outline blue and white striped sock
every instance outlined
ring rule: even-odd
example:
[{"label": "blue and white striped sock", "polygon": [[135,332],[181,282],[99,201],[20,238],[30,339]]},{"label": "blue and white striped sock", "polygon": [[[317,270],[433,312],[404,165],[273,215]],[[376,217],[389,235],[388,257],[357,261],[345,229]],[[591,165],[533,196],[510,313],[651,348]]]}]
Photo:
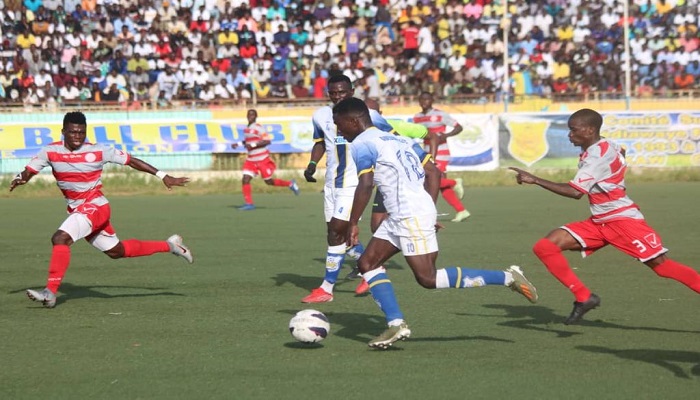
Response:
[{"label": "blue and white striped sock", "polygon": [[437,271],[436,282],[436,288],[467,288],[484,286],[489,285],[505,285],[506,277],[504,271],[498,270],[487,270],[471,269],[459,267],[447,267]]},{"label": "blue and white striped sock", "polygon": [[404,318],[397,301],[393,287],[393,286],[386,273],[385,269],[383,267],[379,267],[364,274],[364,278],[368,283],[370,288],[370,292],[381,310],[385,315],[387,323],[398,320],[403,320]]}]

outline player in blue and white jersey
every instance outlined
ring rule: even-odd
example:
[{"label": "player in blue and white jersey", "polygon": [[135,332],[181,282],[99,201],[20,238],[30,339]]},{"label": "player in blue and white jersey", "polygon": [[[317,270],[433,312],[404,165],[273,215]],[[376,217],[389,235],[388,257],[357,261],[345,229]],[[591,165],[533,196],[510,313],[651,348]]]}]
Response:
[{"label": "player in blue and white jersey", "polygon": [[[328,244],[324,280],[320,287],[313,290],[309,295],[302,299],[302,303],[312,303],[329,302],[333,300],[333,290],[346,255],[358,260],[364,249],[359,242],[347,250],[345,243],[345,233],[352,205],[352,201],[357,181],[357,172],[349,152],[348,144],[342,136],[338,137],[331,106],[323,106],[314,112],[312,119],[314,131],[313,136],[315,143],[312,149],[310,161],[304,173],[305,179],[309,182],[317,182],[313,176],[316,170],[316,166],[325,153],[326,157],[326,169],[324,193],[324,214],[327,225],[327,240]],[[329,98],[334,105],[344,99],[352,97],[354,91],[351,80],[346,75],[337,75],[330,78],[327,86]],[[372,121],[379,128],[390,132],[394,129],[376,110],[372,115]],[[363,280],[354,291],[359,295],[368,290],[367,283]]]},{"label": "player in blue and white jersey", "polygon": [[402,252],[418,283],[427,289],[444,288],[466,288],[493,285],[507,286],[521,294],[534,303],[537,299],[536,289],[524,276],[518,266],[512,266],[505,270],[481,270],[458,267],[448,267],[437,270],[435,266],[438,253],[438,246],[436,234],[437,214],[435,204],[439,191],[441,173],[418,144],[408,139],[383,132],[373,126],[367,106],[360,99],[348,98],[338,103],[333,109],[335,123],[341,135],[351,143],[351,154],[359,174],[346,234],[347,245],[357,243],[359,232],[359,220],[370,200],[373,186],[376,185],[383,196],[388,218],[381,223],[358,262],[358,267],[369,285],[371,294],[384,313],[389,327],[380,335],[368,343],[370,347],[385,349],[398,340],[402,340],[410,336],[411,332],[398,305],[392,284],[382,264],[396,254]]}]

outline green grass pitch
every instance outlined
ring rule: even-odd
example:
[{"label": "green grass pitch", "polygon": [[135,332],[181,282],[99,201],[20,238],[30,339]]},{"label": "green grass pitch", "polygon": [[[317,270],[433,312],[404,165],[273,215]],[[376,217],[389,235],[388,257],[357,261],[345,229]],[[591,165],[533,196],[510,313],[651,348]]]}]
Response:
[{"label": "green grass pitch", "polygon": [[[50,249],[50,236],[66,215],[57,189],[53,198],[0,198],[2,213],[0,279],[0,399],[286,399],[309,398],[359,399],[692,399],[700,394],[700,297],[680,284],[657,277],[643,265],[608,247],[584,261],[574,252],[567,256],[582,279],[603,299],[601,308],[591,311],[581,325],[566,326],[561,323],[571,310],[572,296],[540,265],[530,250],[536,240],[558,225],[588,216],[586,200],[567,200],[534,187],[487,187],[468,189],[465,201],[474,216],[465,223],[455,224],[445,218],[438,264],[501,269],[518,263],[538,288],[541,302],[533,305],[505,287],[430,291],[418,286],[402,257],[396,257],[386,265],[414,336],[386,351],[371,350],[365,343],[384,328],[383,316],[369,296],[356,297],[353,292],[356,281],[339,281],[334,302],[306,307],[299,300],[320,283],[326,246],[320,186],[306,185],[300,198],[284,190],[256,194],[257,211],[243,213],[233,207],[241,204],[241,195],[187,195],[187,187],[170,196],[111,196],[114,226],[121,238],[162,239],[179,232],[196,257],[194,266],[167,254],[113,261],[82,241],[73,246],[71,263],[55,309],[47,310],[25,298],[24,289],[44,287]],[[673,258],[700,270],[699,183],[638,183],[629,192],[663,238]],[[286,328],[295,311],[315,307],[330,317],[331,335],[318,346],[296,344]],[[367,217],[363,222],[363,240],[369,239]],[[440,200],[440,212],[450,211]]]}]

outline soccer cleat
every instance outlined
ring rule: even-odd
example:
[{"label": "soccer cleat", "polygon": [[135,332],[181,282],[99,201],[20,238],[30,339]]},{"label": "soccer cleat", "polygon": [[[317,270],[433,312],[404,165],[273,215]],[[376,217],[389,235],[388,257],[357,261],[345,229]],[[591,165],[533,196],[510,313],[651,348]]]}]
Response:
[{"label": "soccer cleat", "polygon": [[170,252],[187,260],[189,264],[193,263],[193,256],[190,250],[183,243],[182,237],[176,234],[175,234],[167,239],[167,241],[170,247]]},{"label": "soccer cleat", "polygon": [[291,180],[291,184],[290,184],[289,188],[297,197],[300,193],[300,190],[296,180]]},{"label": "soccer cleat", "polygon": [[301,300],[302,303],[318,303],[329,302],[333,301],[333,294],[327,292],[323,289],[319,287],[320,288],[313,289],[312,292]]},{"label": "soccer cleat", "polygon": [[400,325],[396,326],[391,326],[387,329],[381,334],[372,340],[368,343],[369,347],[382,349],[386,349],[390,347],[393,343],[399,340],[404,340],[410,337],[411,332],[406,323],[405,322]]},{"label": "soccer cleat", "polygon": [[455,178],[456,183],[453,189],[455,193],[458,197],[459,199],[463,199],[464,195],[464,191],[463,180],[462,178]]},{"label": "soccer cleat", "polygon": [[506,271],[510,273],[514,279],[513,282],[508,285],[512,290],[517,292],[521,294],[525,297],[532,303],[536,303],[538,299],[537,291],[534,285],[524,276],[523,272],[519,266],[514,265],[509,267]]},{"label": "soccer cleat", "polygon": [[453,222],[460,222],[469,218],[471,214],[466,209],[462,211],[461,211],[456,214],[454,219],[450,220]]},{"label": "soccer cleat", "polygon": [[254,204],[245,204],[245,205],[238,207],[238,210],[244,211],[248,211],[255,210],[256,208]]},{"label": "soccer cleat", "polygon": [[365,293],[369,291],[369,286],[367,282],[363,279],[362,280],[358,286],[356,287],[355,292],[358,295],[360,295]]},{"label": "soccer cleat", "polygon": [[56,295],[47,288],[46,288],[41,291],[37,291],[29,289],[25,291],[29,299],[36,301],[41,302],[44,307],[49,308],[54,308],[56,305]]},{"label": "soccer cleat", "polygon": [[586,301],[582,302],[574,302],[574,307],[571,313],[564,323],[568,325],[574,324],[581,320],[584,315],[589,311],[597,307],[601,304],[601,300],[599,296],[593,293],[592,293]]},{"label": "soccer cleat", "polygon": [[353,267],[351,271],[346,275],[345,279],[351,280],[356,279],[361,277],[361,275],[358,268],[357,267]]}]

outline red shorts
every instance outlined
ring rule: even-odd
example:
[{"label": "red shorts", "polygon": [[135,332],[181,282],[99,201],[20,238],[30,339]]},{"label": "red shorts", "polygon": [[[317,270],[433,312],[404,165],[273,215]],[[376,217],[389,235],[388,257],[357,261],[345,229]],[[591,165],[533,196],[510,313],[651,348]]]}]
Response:
[{"label": "red shorts", "polygon": [[583,221],[571,223],[561,227],[568,232],[582,245],[584,257],[609,244],[627,254],[644,262],[657,257],[668,251],[662,244],[661,238],[644,220],[630,219],[621,219],[599,224],[594,223],[591,218]]},{"label": "red shorts", "polygon": [[274,173],[276,169],[276,165],[270,157],[266,159],[261,161],[250,161],[246,160],[243,166],[243,174],[253,176],[259,175],[265,180],[271,178]]}]

